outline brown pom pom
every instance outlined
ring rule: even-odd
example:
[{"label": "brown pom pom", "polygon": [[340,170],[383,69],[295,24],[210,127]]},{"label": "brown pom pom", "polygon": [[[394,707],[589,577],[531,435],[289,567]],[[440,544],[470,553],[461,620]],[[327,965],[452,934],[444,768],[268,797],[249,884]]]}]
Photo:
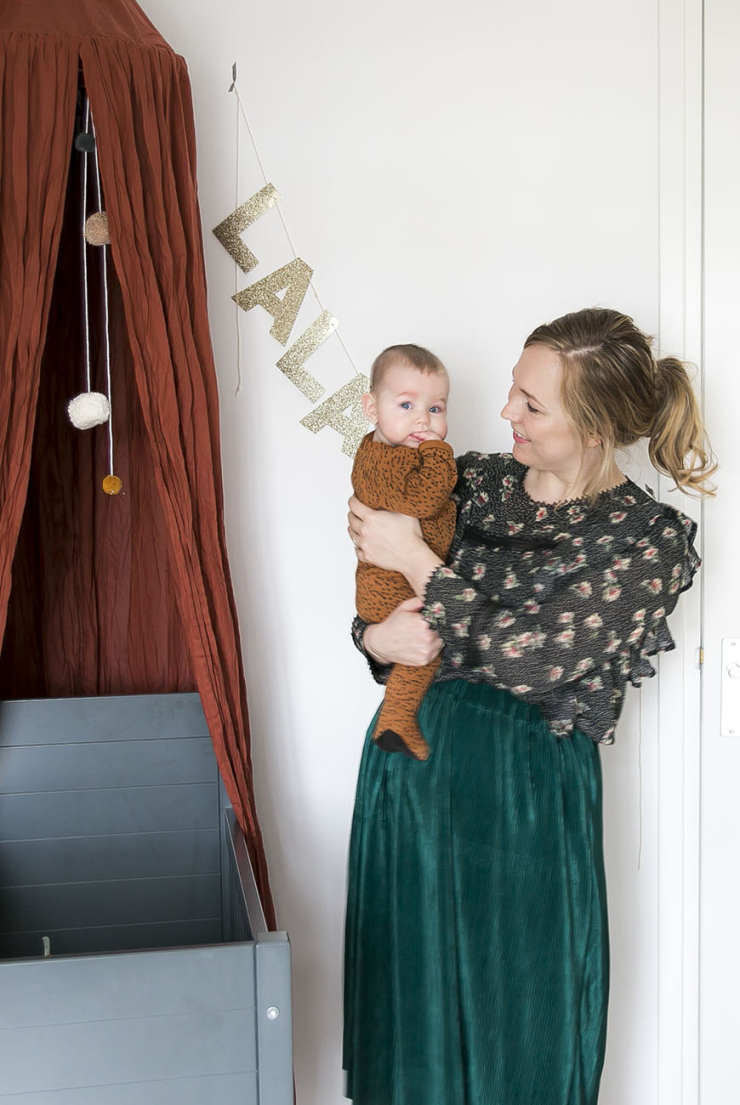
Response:
[{"label": "brown pom pom", "polygon": [[88,244],[95,246],[104,246],[110,244],[110,239],[108,223],[108,217],[106,212],[100,211],[89,216],[85,223],[84,236]]},{"label": "brown pom pom", "polygon": [[102,482],[102,487],[105,493],[109,495],[116,495],[120,493],[122,489],[122,480],[118,477],[114,475],[107,475]]}]

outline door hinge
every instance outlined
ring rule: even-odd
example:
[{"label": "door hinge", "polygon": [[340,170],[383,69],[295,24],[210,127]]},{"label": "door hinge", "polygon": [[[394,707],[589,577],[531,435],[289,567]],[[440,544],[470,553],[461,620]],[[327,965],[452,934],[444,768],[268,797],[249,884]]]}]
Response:
[{"label": "door hinge", "polygon": [[703,647],[699,647],[695,649],[695,666],[697,669],[701,669],[703,665],[704,661],[704,651]]}]

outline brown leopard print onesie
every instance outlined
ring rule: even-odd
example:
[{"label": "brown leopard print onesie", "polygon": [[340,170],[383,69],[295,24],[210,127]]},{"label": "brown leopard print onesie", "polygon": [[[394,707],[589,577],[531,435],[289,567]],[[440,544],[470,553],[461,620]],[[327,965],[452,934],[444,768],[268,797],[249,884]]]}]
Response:
[{"label": "brown leopard print onesie", "polygon": [[[362,441],[355,458],[352,476],[354,491],[361,501],[372,508],[389,510],[419,518],[424,539],[439,557],[446,559],[455,529],[456,511],[450,495],[457,481],[457,471],[452,446],[437,440],[423,441],[418,447],[394,446],[374,441],[372,431]],[[417,724],[416,713],[440,663],[438,657],[424,668],[394,664],[388,680],[384,699],[373,734],[374,741],[385,751],[397,751],[420,760],[428,758],[429,747]],[[356,606],[361,619],[370,623],[381,622],[403,601],[413,596],[414,592],[402,574],[360,562],[356,576]]]}]

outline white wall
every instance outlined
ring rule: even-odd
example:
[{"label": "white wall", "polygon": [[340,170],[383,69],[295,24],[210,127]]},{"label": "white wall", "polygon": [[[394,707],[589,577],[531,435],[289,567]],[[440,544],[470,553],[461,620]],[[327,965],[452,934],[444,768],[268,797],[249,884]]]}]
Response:
[{"label": "white wall", "polygon": [[[212,329],[219,375],[228,538],[246,660],[258,803],[281,926],[290,932],[294,957],[296,1069],[299,1105],[338,1105],[340,1100],[341,954],[346,845],[362,735],[379,695],[348,640],[353,604],[353,556],[344,531],[350,464],[331,429],[314,436],[298,424],[312,406],[274,366],[283,349],[268,333],[271,321],[261,309],[238,313],[229,296],[292,258],[274,209],[246,236],[261,265],[245,278],[209,231],[264,183],[242,127],[239,188],[236,184],[236,104],[228,92],[232,61],[238,63],[239,87],[269,177],[284,197],[282,208],[299,253],[315,269],[315,284],[326,306],[338,316],[344,341],[361,369],[388,343],[415,340],[434,349],[451,367],[451,441],[457,450],[507,448],[510,435],[498,416],[521,343],[533,326],[566,310],[602,303],[623,309],[654,333],[658,318],[658,2],[642,0],[462,0],[453,8],[440,0],[375,0],[371,6],[327,0],[259,4],[234,0],[142,0],[147,14],[189,65],[195,104]],[[605,750],[608,866],[613,956],[613,991],[603,1105],[653,1105],[657,1100],[657,836],[656,697],[653,685],[642,693],[642,795],[640,794],[640,697],[633,691],[615,748]],[[331,393],[354,372],[335,336],[307,364]],[[299,334],[319,313],[309,294],[293,335]],[[235,398],[238,325],[244,382]],[[642,868],[637,869],[642,812]]]}]

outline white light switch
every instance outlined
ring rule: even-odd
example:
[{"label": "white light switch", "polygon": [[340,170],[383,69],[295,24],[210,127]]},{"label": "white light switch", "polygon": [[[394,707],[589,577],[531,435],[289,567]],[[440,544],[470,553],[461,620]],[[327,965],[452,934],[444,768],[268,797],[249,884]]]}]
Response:
[{"label": "white light switch", "polygon": [[740,638],[723,638],[722,645],[721,708],[721,736],[740,736]]}]

